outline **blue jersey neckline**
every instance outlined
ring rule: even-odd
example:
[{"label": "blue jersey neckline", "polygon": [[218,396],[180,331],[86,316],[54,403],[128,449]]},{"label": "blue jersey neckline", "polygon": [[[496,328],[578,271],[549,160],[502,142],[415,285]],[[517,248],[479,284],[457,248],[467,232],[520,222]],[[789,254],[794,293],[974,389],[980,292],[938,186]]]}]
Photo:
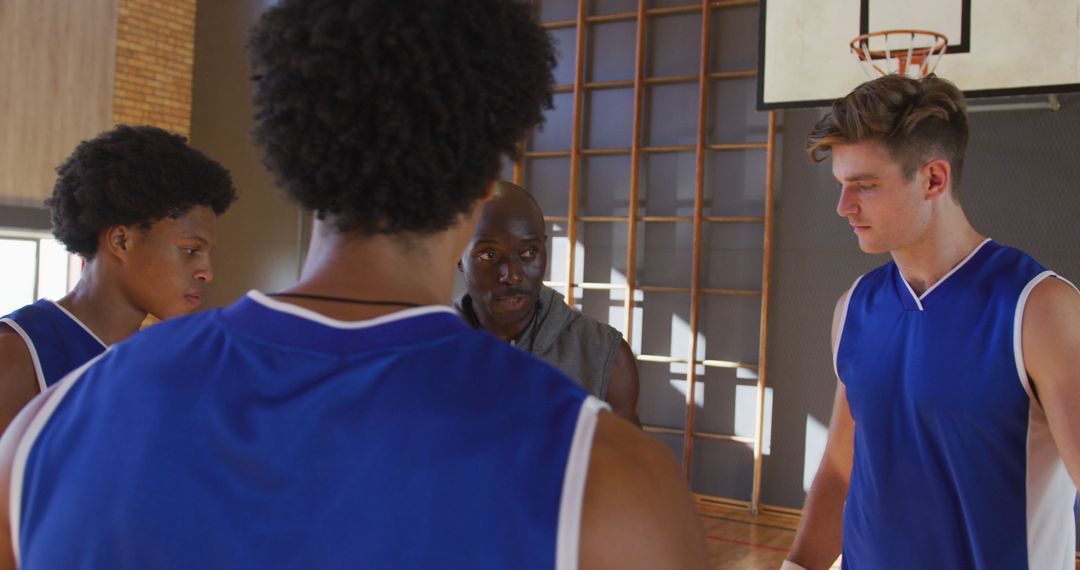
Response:
[{"label": "blue jersey neckline", "polygon": [[220,312],[220,319],[229,327],[270,342],[302,349],[341,355],[419,343],[430,342],[472,330],[450,307],[430,306],[408,309],[365,321],[344,321],[336,320],[298,306],[274,300],[257,291],[252,291],[248,295]]}]

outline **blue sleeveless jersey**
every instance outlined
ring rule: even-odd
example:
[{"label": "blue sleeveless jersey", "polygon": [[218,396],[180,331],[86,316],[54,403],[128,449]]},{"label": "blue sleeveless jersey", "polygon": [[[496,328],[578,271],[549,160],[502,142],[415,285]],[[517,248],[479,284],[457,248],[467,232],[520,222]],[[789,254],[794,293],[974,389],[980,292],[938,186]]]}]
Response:
[{"label": "blue sleeveless jersey", "polygon": [[66,379],[27,432],[16,455],[13,484],[16,553],[23,569],[268,568],[543,568],[576,567],[578,528],[589,454],[599,403],[555,369],[483,332],[470,329],[449,307],[421,307],[362,322],[342,322],[253,292],[230,307],[161,323],[115,346],[107,354]]},{"label": "blue sleeveless jersey", "polygon": [[26,343],[33,361],[39,387],[41,391],[57,382],[67,374],[106,350],[107,346],[101,341],[84,325],[60,305],[48,300],[43,299],[23,307],[0,319],[5,324],[12,328]]},{"label": "blue sleeveless jersey", "polygon": [[843,520],[843,567],[855,569],[1073,569],[1075,552],[1074,487],[1059,456],[1040,405],[1033,396],[1020,345],[1021,320],[1028,294],[1041,280],[1054,275],[1023,252],[987,241],[921,297],[916,297],[893,262],[862,276],[850,290],[835,357],[836,371],[844,386],[855,426],[853,470]]}]

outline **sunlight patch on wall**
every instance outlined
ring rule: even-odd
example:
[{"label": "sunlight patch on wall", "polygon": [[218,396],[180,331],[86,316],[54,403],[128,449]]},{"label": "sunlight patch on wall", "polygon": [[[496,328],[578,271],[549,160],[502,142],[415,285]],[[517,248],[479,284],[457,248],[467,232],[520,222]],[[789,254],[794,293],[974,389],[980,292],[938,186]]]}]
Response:
[{"label": "sunlight patch on wall", "polygon": [[[735,391],[735,410],[734,435],[753,438],[755,434],[755,422],[757,410],[757,386],[743,385],[737,385]],[[764,416],[762,443],[762,451],[763,455],[769,455],[771,450],[771,429],[772,423],[773,389],[767,387],[765,391]],[[753,447],[751,443],[746,445]]]},{"label": "sunlight patch on wall", "polygon": [[[616,328],[626,336],[626,314],[625,309],[626,289],[612,289],[609,294],[609,299],[612,301],[608,309],[608,324]],[[640,326],[643,313],[641,304],[644,299],[644,292],[635,289],[633,298],[635,302],[632,311],[633,326],[635,330],[633,336],[634,344],[631,348],[637,353],[640,353]],[[625,275],[613,267],[610,272],[610,283],[625,285],[627,281]]]},{"label": "sunlight patch on wall", "polygon": [[[569,249],[569,239],[565,236],[552,236],[551,241],[551,247],[548,258],[550,281],[560,283],[567,283],[567,261]],[[586,261],[584,245],[578,240],[575,245],[574,283],[581,283],[583,276],[583,270]],[[561,286],[555,288],[565,293],[565,288]],[[576,294],[580,295],[580,291]]]},{"label": "sunlight patch on wall", "polygon": [[[694,403],[696,409],[703,409],[705,397],[705,387],[704,383],[699,382],[695,384]],[[685,402],[687,395],[687,382],[683,379],[670,379],[670,385],[682,395]]]},{"label": "sunlight patch on wall", "polygon": [[[687,358],[689,354],[690,328],[688,322],[678,314],[671,314],[671,333],[669,354],[677,358]],[[684,363],[672,363],[669,370],[674,374],[686,374],[688,370],[688,365]],[[703,333],[699,330],[697,334],[697,351],[700,355],[705,353],[706,339]],[[695,373],[699,378],[705,375],[705,366],[699,363],[695,368]]]},{"label": "sunlight patch on wall", "polygon": [[806,423],[805,450],[803,469],[803,490],[808,492],[823,456],[828,436],[828,427],[808,414]]}]

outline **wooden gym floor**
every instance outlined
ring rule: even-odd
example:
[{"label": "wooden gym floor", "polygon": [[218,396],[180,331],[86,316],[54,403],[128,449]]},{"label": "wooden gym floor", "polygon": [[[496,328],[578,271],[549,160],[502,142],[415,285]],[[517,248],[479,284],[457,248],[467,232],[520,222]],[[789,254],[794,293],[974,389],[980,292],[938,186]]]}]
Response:
[{"label": "wooden gym floor", "polygon": [[[744,509],[698,503],[698,510],[707,540],[711,569],[765,570],[777,570],[785,558],[794,538],[799,519],[793,516],[766,514],[752,515]],[[839,563],[833,567],[839,568]]]},{"label": "wooden gym floor", "polygon": [[[725,569],[750,570],[778,570],[792,544],[799,520],[796,516],[766,514],[752,515],[744,509],[699,503],[697,507],[707,540],[711,568],[716,570]],[[839,559],[831,568],[840,569]],[[1080,570],[1080,556],[1078,556],[1076,569]]]}]

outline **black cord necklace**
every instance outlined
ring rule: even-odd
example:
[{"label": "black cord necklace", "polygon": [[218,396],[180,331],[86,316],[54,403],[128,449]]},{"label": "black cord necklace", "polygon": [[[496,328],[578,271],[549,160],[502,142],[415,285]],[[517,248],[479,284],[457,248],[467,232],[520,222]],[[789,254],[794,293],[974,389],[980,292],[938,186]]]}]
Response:
[{"label": "black cord necklace", "polygon": [[510,343],[521,348],[526,348],[521,346],[520,342],[527,334],[531,334],[526,351],[533,355],[536,338],[534,330],[538,322],[538,316],[541,306],[538,298],[533,313],[528,324],[514,337],[510,339]]},{"label": "black cord necklace", "polygon": [[421,307],[425,305],[410,302],[383,300],[372,300],[358,299],[312,294],[276,292],[266,294],[270,297],[290,297],[326,301],[369,305],[388,306]]}]

